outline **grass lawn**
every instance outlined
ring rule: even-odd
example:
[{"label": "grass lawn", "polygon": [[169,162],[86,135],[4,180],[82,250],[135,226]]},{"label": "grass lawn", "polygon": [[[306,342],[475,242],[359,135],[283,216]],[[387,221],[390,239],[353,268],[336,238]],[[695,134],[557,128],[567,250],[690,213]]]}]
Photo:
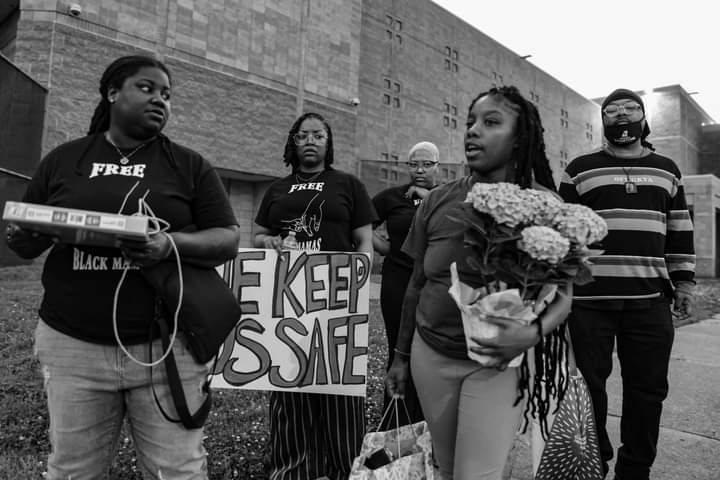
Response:
[{"label": "grass lawn", "polygon": [[[37,363],[32,354],[32,339],[37,320],[36,312],[42,295],[39,265],[24,267],[12,267],[0,268],[0,377],[0,480],[10,480],[42,478],[49,449],[47,434],[48,422],[45,399]],[[263,471],[263,458],[267,451],[268,433],[267,408],[267,394],[263,392],[218,389],[213,391],[213,410],[205,428],[209,475],[211,479],[261,479],[266,477]],[[366,414],[368,429],[376,426],[382,412],[382,384],[386,354],[385,333],[377,300],[371,300],[369,361],[368,368],[368,393]],[[130,439],[123,428],[117,455],[111,469],[111,479],[142,479],[136,467],[134,450]]]},{"label": "grass lawn", "polygon": [[[47,436],[48,419],[37,361],[32,357],[32,334],[37,321],[36,312],[43,291],[39,283],[40,265],[0,268],[0,480],[41,478],[49,448]],[[205,444],[208,454],[210,479],[255,479],[266,478],[263,472],[263,457],[268,449],[267,393],[227,390],[214,390],[214,410],[207,424]],[[370,347],[368,369],[367,425],[373,429],[379,421],[382,405],[382,382],[386,350],[384,330],[377,300],[372,300],[370,314]],[[705,319],[720,311],[720,280],[700,280],[696,292],[696,319]],[[118,453],[113,464],[111,478],[124,479],[140,479],[141,475],[137,472],[132,442],[123,430]]]}]

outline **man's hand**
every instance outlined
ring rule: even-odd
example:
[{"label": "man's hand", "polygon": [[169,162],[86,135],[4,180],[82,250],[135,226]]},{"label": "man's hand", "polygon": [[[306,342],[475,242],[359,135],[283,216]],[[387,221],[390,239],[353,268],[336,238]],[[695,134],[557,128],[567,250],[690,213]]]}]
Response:
[{"label": "man's hand", "polygon": [[690,282],[682,282],[675,285],[673,308],[673,313],[681,318],[689,318],[693,313],[693,296],[692,292],[693,286]]}]

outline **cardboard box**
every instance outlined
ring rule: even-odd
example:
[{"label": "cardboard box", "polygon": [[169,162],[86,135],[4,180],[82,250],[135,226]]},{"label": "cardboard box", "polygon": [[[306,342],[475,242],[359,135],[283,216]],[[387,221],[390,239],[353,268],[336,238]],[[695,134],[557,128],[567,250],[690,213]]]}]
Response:
[{"label": "cardboard box", "polygon": [[131,216],[101,212],[66,208],[28,203],[7,201],[5,205],[3,216],[3,220],[14,223],[23,228],[59,238],[61,242],[72,244],[114,247],[118,246],[119,238],[126,238],[146,241],[149,237],[149,216]]}]

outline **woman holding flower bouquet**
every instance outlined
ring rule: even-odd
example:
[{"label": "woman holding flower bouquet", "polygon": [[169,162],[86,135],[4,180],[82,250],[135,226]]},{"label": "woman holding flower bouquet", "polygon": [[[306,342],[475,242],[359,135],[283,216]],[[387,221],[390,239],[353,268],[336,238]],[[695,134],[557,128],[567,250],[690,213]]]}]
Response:
[{"label": "woman holding flower bouquet", "polygon": [[[526,356],[518,368],[507,368],[512,360],[542,342],[544,348],[536,348],[541,364],[535,371],[544,371],[548,378],[562,377],[556,360],[565,352],[564,335],[542,339],[562,323],[570,310],[571,282],[564,282],[555,297],[533,323],[521,323],[509,318],[487,318],[497,329],[497,335],[491,338],[472,337],[470,342],[466,341],[461,313],[448,292],[451,282],[451,264],[455,261],[461,281],[474,287],[500,285],[484,267],[485,263],[467,243],[467,222],[462,222],[464,204],[474,185],[497,184],[504,190],[534,192],[540,203],[560,205],[545,150],[542,125],[536,107],[522,97],[515,87],[500,87],[481,94],[471,102],[466,124],[465,152],[471,175],[435,188],[419,207],[403,249],[414,261],[414,270],[404,298],[402,318],[394,359],[386,380],[388,392],[403,396],[410,364],[420,401],[431,431],[435,458],[444,479],[500,479],[523,412],[522,398],[527,398],[527,412],[547,414],[549,402],[548,395],[556,394],[562,389],[535,389],[531,380]],[[567,248],[548,242],[541,230],[538,235],[525,238],[547,262],[567,254]],[[516,202],[515,207],[504,210],[510,219],[527,214],[526,207]],[[469,355],[478,355],[490,360],[482,364],[470,359]]]}]

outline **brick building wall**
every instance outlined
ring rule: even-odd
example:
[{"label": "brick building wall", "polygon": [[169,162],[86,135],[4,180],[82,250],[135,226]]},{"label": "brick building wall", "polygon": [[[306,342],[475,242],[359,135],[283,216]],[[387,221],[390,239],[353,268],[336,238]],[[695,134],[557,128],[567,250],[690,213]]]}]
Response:
[{"label": "brick building wall", "polygon": [[[281,160],[289,126],[300,111],[315,110],[325,115],[333,129],[337,167],[360,175],[372,193],[406,177],[402,164],[410,147],[419,140],[432,140],[441,150],[441,182],[464,175],[463,130],[470,99],[494,85],[514,85],[538,107],[544,127],[547,152],[557,180],[568,161],[601,145],[602,133],[599,106],[429,0],[23,0],[0,4],[0,51],[38,83],[48,88],[44,128],[40,145],[43,154],[65,141],[84,135],[98,98],[98,81],[105,66],[118,56],[141,52],[162,57],[174,74],[173,111],[166,133],[175,140],[200,152],[219,168],[243,229],[243,246],[251,243],[254,211],[270,181],[288,173]],[[650,122],[658,151],[676,160],[685,174],[715,172],[717,160],[700,125],[709,118],[679,85],[654,89]],[[79,3],[84,11],[77,17],[67,13],[70,3]],[[30,173],[35,165],[25,165]]]},{"label": "brick building wall", "polygon": [[[655,147],[657,152],[673,159],[678,165],[682,173],[690,176],[710,172],[703,167],[701,157],[704,134],[703,125],[707,123],[714,123],[712,119],[691,97],[680,85],[672,85],[636,92],[642,96],[646,109],[646,117],[652,132],[648,139]],[[596,102],[601,103],[603,99],[599,98]]]},{"label": "brick building wall", "polygon": [[720,179],[713,174],[703,174],[701,175],[688,175],[684,177],[684,183],[688,204],[692,213],[695,234],[694,238],[696,258],[696,276],[701,277],[716,277],[720,274]]},{"label": "brick building wall", "polygon": [[702,127],[701,151],[700,158],[700,171],[704,173],[709,173],[720,177],[720,124],[707,124]]},{"label": "brick building wall", "polygon": [[0,52],[7,57],[14,57],[15,43],[17,28],[17,24],[19,19],[19,10],[15,9],[5,18],[0,21]]},{"label": "brick building wall", "polygon": [[[27,141],[29,139],[38,139],[42,137],[45,102],[47,92],[44,88],[21,71],[4,56],[0,54],[0,211],[7,201],[17,201],[21,199],[30,178],[40,160],[40,142]],[[26,263],[9,250],[4,241],[0,245],[0,265],[10,265]],[[5,232],[5,222],[0,221],[0,231]]]},{"label": "brick building wall", "polygon": [[419,140],[433,141],[440,148],[442,162],[464,163],[463,140],[465,118],[470,101],[479,93],[495,85],[516,85],[521,93],[537,105],[544,125],[548,156],[558,180],[562,170],[573,157],[599,147],[601,138],[599,107],[489,37],[430,1],[401,1],[363,0],[360,82],[360,103],[358,141],[361,158],[365,160],[405,161],[408,149]]},{"label": "brick building wall", "polygon": [[300,2],[288,0],[259,2],[167,0],[163,2],[121,1],[83,2],[83,14],[77,18],[66,14],[70,2],[33,0],[23,2],[16,33],[14,57],[17,64],[50,90],[46,114],[46,129],[42,142],[43,153],[68,140],[84,135],[98,99],[98,82],[104,68],[118,56],[139,53],[162,56],[173,75],[172,115],[165,132],[171,139],[197,150],[222,171],[238,219],[243,228],[242,245],[251,245],[254,212],[271,179],[289,173],[282,160],[288,130],[299,110],[323,113],[334,130],[336,166],[356,173],[356,111],[347,99],[357,96],[360,14],[359,3],[334,0],[312,1],[310,9],[300,13]]}]

